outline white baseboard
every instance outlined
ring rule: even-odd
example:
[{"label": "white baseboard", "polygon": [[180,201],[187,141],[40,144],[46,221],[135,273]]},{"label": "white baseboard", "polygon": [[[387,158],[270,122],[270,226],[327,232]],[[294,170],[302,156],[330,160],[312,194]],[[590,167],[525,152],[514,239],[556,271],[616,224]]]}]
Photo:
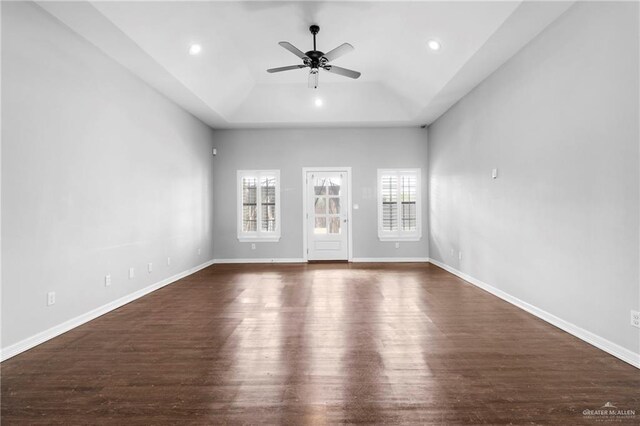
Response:
[{"label": "white baseboard", "polygon": [[177,274],[151,285],[115,300],[99,307],[62,323],[7,347],[2,349],[0,353],[0,361],[6,360],[36,346],[73,329],[150,293],[192,274],[213,264],[213,260],[204,263]]},{"label": "white baseboard", "polygon": [[429,262],[429,257],[385,257],[383,258],[353,258],[351,262],[358,263],[424,263]]},{"label": "white baseboard", "polygon": [[[302,258],[246,258],[242,259],[214,259],[213,264],[257,264],[280,263],[306,263],[307,261]],[[395,263],[418,262],[426,263],[429,262],[429,257],[401,258],[386,257],[384,258],[353,258],[350,262],[357,263]]]},{"label": "white baseboard", "polygon": [[281,263],[305,263],[306,261],[302,258],[247,258],[243,259],[214,259],[213,264],[258,264]]},{"label": "white baseboard", "polygon": [[624,361],[637,368],[640,368],[640,354],[634,352],[593,333],[573,324],[517,298],[503,291],[481,281],[452,267],[434,259],[429,259],[429,262],[490,293],[518,307],[568,333]]}]

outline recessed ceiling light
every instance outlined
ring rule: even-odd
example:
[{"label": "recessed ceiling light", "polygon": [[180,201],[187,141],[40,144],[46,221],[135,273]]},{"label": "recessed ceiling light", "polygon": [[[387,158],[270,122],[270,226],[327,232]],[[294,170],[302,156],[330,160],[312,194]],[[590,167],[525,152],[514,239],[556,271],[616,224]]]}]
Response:
[{"label": "recessed ceiling light", "polygon": [[192,55],[196,55],[200,53],[202,49],[201,45],[197,44],[192,44],[189,49],[189,54]]},{"label": "recessed ceiling light", "polygon": [[323,104],[323,103],[322,99],[318,98],[315,99],[315,104],[317,107],[321,107]]},{"label": "recessed ceiling light", "polygon": [[430,40],[427,42],[429,48],[434,51],[437,51],[441,49],[441,43],[438,41],[434,39]]}]

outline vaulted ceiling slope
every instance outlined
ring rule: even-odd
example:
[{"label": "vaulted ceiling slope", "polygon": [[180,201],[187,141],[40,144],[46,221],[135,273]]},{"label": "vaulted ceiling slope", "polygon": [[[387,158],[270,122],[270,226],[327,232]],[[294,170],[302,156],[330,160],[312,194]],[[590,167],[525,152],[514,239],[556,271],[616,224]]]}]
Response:
[{"label": "vaulted ceiling slope", "polygon": [[[496,1],[328,2],[211,1],[207,2],[173,1],[40,2],[41,7],[185,109],[215,128],[346,126],[411,126],[431,123],[452,105],[513,55],[568,8],[573,2]],[[336,60],[335,65],[362,71],[361,79],[353,80],[321,71],[319,89],[307,89],[308,68],[275,74],[266,73],[267,68],[297,64],[300,60],[277,44],[287,40],[304,51],[312,49],[312,39],[308,29],[311,24],[319,24],[318,49],[326,52],[345,42],[352,44],[356,50]],[[435,52],[427,47],[429,39],[441,42],[441,49]],[[195,43],[203,47],[199,55],[189,55],[189,47]]]}]

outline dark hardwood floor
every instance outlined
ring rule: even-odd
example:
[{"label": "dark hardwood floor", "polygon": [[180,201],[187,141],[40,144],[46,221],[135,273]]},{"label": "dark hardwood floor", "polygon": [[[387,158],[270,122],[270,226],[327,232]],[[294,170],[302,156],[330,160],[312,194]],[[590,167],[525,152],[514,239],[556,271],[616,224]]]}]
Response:
[{"label": "dark hardwood floor", "polygon": [[[594,424],[604,421],[640,423],[640,371],[430,264],[316,264],[312,265],[215,265],[2,363],[1,378],[2,424],[331,424],[335,423],[442,424]],[[622,410],[636,410],[636,418],[585,418],[583,410],[601,408],[608,401]]]}]

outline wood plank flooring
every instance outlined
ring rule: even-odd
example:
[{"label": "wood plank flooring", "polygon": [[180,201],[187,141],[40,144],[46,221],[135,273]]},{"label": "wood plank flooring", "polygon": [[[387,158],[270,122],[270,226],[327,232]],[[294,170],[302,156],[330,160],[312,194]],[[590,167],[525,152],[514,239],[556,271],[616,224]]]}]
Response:
[{"label": "wood plank flooring", "polygon": [[609,401],[620,409],[636,411],[636,417],[603,420],[638,424],[640,420],[640,371],[430,264],[316,264],[312,265],[214,265],[2,363],[1,394],[2,424],[298,424],[368,423],[373,424],[596,424],[604,419],[583,416],[584,409],[598,409]]}]

